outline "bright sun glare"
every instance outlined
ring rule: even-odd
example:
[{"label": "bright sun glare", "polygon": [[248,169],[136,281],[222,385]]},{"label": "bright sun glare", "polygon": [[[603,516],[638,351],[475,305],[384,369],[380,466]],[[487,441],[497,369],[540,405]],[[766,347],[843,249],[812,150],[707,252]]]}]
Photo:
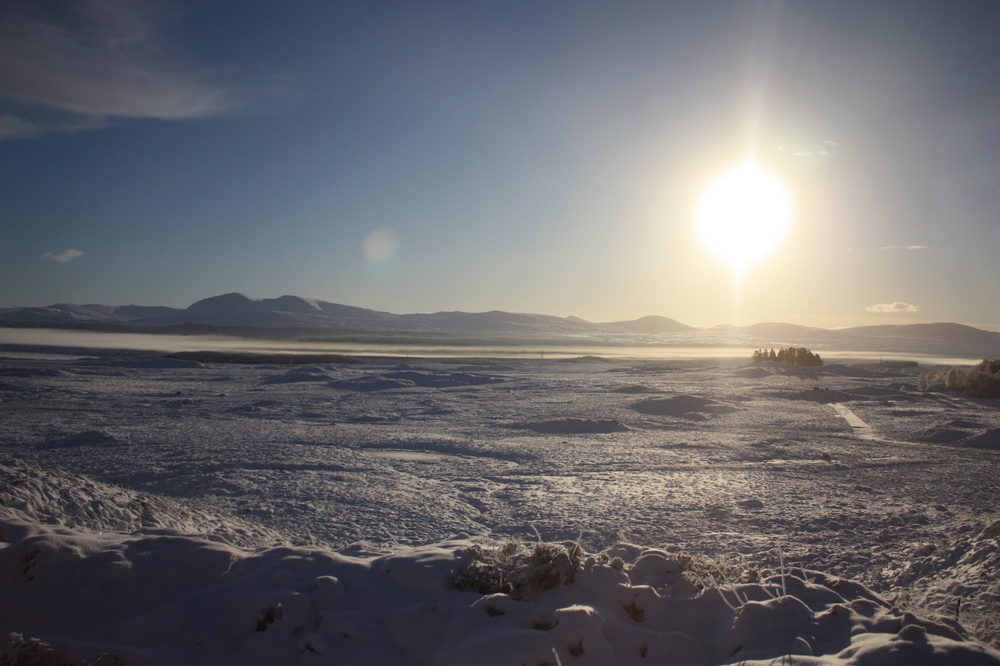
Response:
[{"label": "bright sun glare", "polygon": [[789,193],[779,179],[749,159],[722,174],[707,185],[701,194],[697,214],[698,231],[702,241],[710,251],[730,266],[737,278],[751,265],[762,260],[779,246],[791,225],[792,205]]}]

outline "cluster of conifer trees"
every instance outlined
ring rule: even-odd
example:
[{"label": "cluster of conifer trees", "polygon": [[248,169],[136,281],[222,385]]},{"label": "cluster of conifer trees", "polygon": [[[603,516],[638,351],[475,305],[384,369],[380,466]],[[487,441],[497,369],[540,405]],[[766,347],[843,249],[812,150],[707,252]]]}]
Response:
[{"label": "cluster of conifer trees", "polygon": [[790,348],[779,349],[776,353],[773,348],[766,350],[760,349],[754,352],[751,358],[751,363],[759,363],[767,361],[772,361],[790,364],[812,366],[822,366],[823,362],[820,356],[803,347],[788,347]]}]

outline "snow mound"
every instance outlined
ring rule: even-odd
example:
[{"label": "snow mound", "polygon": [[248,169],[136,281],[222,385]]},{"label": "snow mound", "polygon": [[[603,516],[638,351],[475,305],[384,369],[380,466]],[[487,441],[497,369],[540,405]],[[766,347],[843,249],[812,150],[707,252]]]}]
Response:
[{"label": "snow mound", "polygon": [[792,365],[784,363],[774,363],[770,364],[774,374],[795,377],[801,379],[816,379],[822,374],[824,374],[822,366],[806,366]]},{"label": "snow mound", "polygon": [[402,388],[412,388],[415,384],[411,381],[385,377],[377,375],[365,375],[363,376],[330,382],[328,385],[333,388],[347,391],[366,392],[370,392],[388,390]]},{"label": "snow mound", "polygon": [[872,386],[853,388],[844,389],[843,393],[853,396],[864,397],[887,398],[891,397],[896,398],[901,397],[899,391],[891,388]]},{"label": "snow mound", "polygon": [[1000,449],[1000,428],[991,428],[980,434],[968,438],[963,441],[962,445],[974,448],[996,450]]},{"label": "snow mound", "polygon": [[775,394],[783,398],[793,400],[804,400],[812,402],[826,403],[848,401],[856,399],[855,397],[838,390],[834,390],[823,387],[815,386],[809,389],[793,392],[780,392]]},{"label": "snow mound", "polygon": [[913,437],[914,441],[935,444],[953,444],[965,439],[969,436],[969,432],[961,429],[950,427],[944,424],[936,424],[921,431]]},{"label": "snow mound", "polygon": [[772,373],[766,369],[761,367],[747,367],[733,371],[732,375],[744,378],[756,379],[771,376]]},{"label": "snow mound", "polygon": [[632,409],[643,414],[658,416],[669,416],[694,420],[705,420],[713,415],[722,415],[742,411],[735,407],[709,399],[686,395],[679,395],[663,399],[649,399],[633,404]]},{"label": "snow mound", "polygon": [[834,375],[842,377],[871,378],[881,376],[877,373],[860,367],[840,364],[822,365],[822,374]]},{"label": "snow mound", "polygon": [[103,430],[90,430],[47,441],[36,446],[37,449],[47,449],[64,448],[80,446],[119,446],[128,445],[129,442]]},{"label": "snow mound", "polygon": [[122,358],[108,358],[86,359],[78,362],[82,364],[134,369],[177,369],[200,368],[206,367],[203,363],[191,360],[154,356],[152,357]]},{"label": "snow mound", "polygon": [[406,369],[390,371],[384,374],[370,374],[352,378],[330,382],[330,386],[338,389],[364,392],[416,387],[440,389],[501,383],[504,379],[486,375],[463,372],[422,371],[413,369],[407,365],[403,364],[395,367]]},{"label": "snow mound", "polygon": [[659,393],[662,391],[641,385],[629,385],[615,388],[611,391],[615,393],[632,394],[644,394]]},{"label": "snow mound", "polygon": [[299,367],[291,370],[285,373],[264,379],[261,383],[266,384],[300,383],[311,382],[329,382],[331,378],[324,370],[314,367]]},{"label": "snow mound", "polygon": [[[222,519],[206,511],[180,504],[165,498],[152,496],[94,481],[86,477],[55,471],[44,470],[19,460],[7,459],[0,462],[0,521],[13,517],[29,522],[68,528],[84,528],[95,531],[133,532],[144,529],[170,529],[203,536],[213,540],[224,540],[240,547],[252,547],[284,543],[284,538],[276,532],[229,517]],[[6,533],[0,530],[6,541]]]},{"label": "snow mound", "polygon": [[[148,492],[175,497],[194,498],[206,496],[241,496],[241,493],[247,493],[249,489],[247,483],[241,479],[235,479],[229,474],[225,472],[199,473],[181,474],[147,484],[145,488]],[[343,471],[343,467],[332,465],[326,468],[333,471]]]},{"label": "snow mound", "polygon": [[74,374],[57,368],[18,368],[6,369],[0,370],[0,375],[16,378],[53,377],[68,377]]},{"label": "snow mound", "polygon": [[499,383],[505,380],[480,374],[474,374],[463,372],[398,371],[389,373],[385,376],[391,379],[411,382],[416,386],[422,387],[441,388]]},{"label": "snow mound", "polygon": [[631,431],[628,427],[616,420],[597,420],[569,418],[534,423],[518,426],[544,434],[602,434]]},{"label": "snow mound", "polygon": [[401,414],[391,412],[383,413],[372,412],[367,410],[364,410],[350,417],[349,421],[355,423],[392,423],[400,421],[402,418]]},{"label": "snow mound", "polygon": [[[612,664],[782,664],[790,666],[941,665],[1000,666],[1000,652],[973,641],[957,621],[929,619],[898,609],[862,585],[811,571],[747,572],[737,578],[722,562],[624,544],[590,555],[577,544],[510,543],[495,547],[472,544],[465,536],[435,544],[384,551],[361,545],[334,551],[305,547],[260,547],[271,534],[250,531],[237,519],[216,517],[86,479],[7,460],[0,463],[0,630],[12,637],[0,663],[111,663],[169,665],[325,663],[461,666],[558,663],[597,666]],[[972,567],[987,580],[996,569],[998,523],[981,529],[971,543],[959,546],[958,565]]]},{"label": "snow mound", "polygon": [[[193,536],[162,533],[128,535],[53,528],[10,517],[4,509],[2,525],[6,547],[0,549],[0,626],[27,637],[41,637],[62,660],[92,660],[100,654],[115,654],[125,663],[165,664],[303,664],[323,662],[384,665],[432,664],[450,666],[560,663],[593,666],[662,663],[695,665],[721,663],[850,666],[867,664],[920,666],[943,664],[998,666],[1000,653],[974,641],[954,622],[929,620],[899,610],[859,584],[814,574],[772,576],[755,583],[700,584],[690,558],[626,545],[593,556],[558,544],[537,544],[506,572],[528,577],[531,595],[474,592],[457,583],[477,558],[477,548],[463,539],[381,553],[282,547],[251,551]],[[11,651],[25,648],[21,637],[14,637]]]},{"label": "snow mound", "polygon": [[980,523],[973,536],[942,543],[929,542],[917,544],[905,555],[895,559],[879,573],[882,580],[905,591],[906,600],[912,605],[961,619],[964,625],[983,630],[992,629],[994,645],[1000,648],[1000,635],[995,624],[991,627],[978,626],[984,621],[994,621],[1000,611],[1000,589],[996,584],[996,573],[1000,568],[1000,519],[984,526]]}]

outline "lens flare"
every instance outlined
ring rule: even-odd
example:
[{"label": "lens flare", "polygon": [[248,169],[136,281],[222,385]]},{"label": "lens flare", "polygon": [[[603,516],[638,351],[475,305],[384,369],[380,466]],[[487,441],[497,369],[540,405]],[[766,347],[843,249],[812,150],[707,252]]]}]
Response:
[{"label": "lens flare", "polygon": [[396,255],[400,247],[400,241],[398,235],[392,230],[385,228],[380,228],[368,234],[363,243],[363,251],[365,258],[372,262],[380,263],[389,261]]}]

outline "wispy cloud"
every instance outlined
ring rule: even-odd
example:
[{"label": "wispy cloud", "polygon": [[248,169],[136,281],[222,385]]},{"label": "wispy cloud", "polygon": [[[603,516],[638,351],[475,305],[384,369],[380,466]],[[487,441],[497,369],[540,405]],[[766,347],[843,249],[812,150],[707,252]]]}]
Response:
[{"label": "wispy cloud", "polygon": [[231,91],[213,79],[212,73],[189,62],[183,53],[172,47],[161,28],[168,13],[160,5],[144,0],[83,0],[78,2],[32,3],[3,3],[0,7],[0,96],[24,108],[46,109],[71,116],[70,120],[39,119],[27,111],[0,114],[0,139],[28,138],[55,131],[70,131],[101,126],[110,116],[168,119],[200,118],[228,112],[240,105]]},{"label": "wispy cloud", "polygon": [[878,304],[866,307],[866,311],[880,313],[893,313],[916,312],[920,309],[915,305],[896,301],[898,302]]},{"label": "wispy cloud", "polygon": [[890,246],[885,246],[880,249],[885,250],[898,250],[896,249],[905,250],[918,250],[927,249],[927,246],[919,245],[908,245],[900,246],[892,245]]},{"label": "wispy cloud", "polygon": [[836,141],[828,139],[822,141],[820,145],[814,144],[807,146],[800,146],[794,149],[790,149],[783,146],[779,146],[771,150],[771,152],[780,153],[784,153],[793,157],[804,158],[813,158],[811,157],[825,158],[835,156],[839,154],[839,148],[840,144]]},{"label": "wispy cloud", "polygon": [[86,116],[74,114],[62,114],[63,119],[29,120],[13,114],[0,112],[0,142],[7,140],[18,139],[36,138],[45,134],[56,133],[74,132],[87,129],[96,129],[106,126],[105,116]]},{"label": "wispy cloud", "polygon": [[16,116],[10,113],[0,113],[0,141],[4,140],[22,138],[33,138],[45,132],[35,123]]},{"label": "wispy cloud", "polygon": [[67,263],[85,254],[83,251],[72,249],[68,249],[58,254],[47,252],[41,257],[45,260],[61,263]]}]

